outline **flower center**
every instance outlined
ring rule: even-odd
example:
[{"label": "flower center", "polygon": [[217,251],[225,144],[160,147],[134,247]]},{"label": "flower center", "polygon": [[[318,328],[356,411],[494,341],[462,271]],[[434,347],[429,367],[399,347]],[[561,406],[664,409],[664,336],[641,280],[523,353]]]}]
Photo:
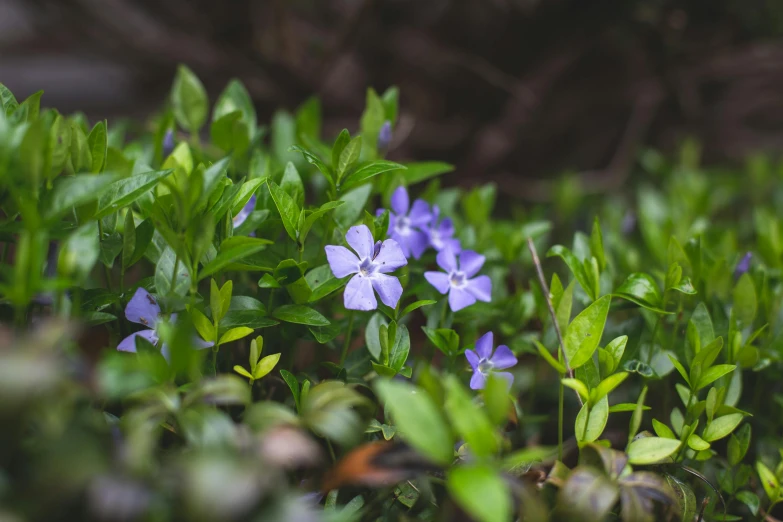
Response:
[{"label": "flower center", "polygon": [[451,286],[456,288],[460,288],[466,285],[466,277],[464,273],[460,271],[454,271],[450,273],[449,280]]},{"label": "flower center", "polygon": [[395,224],[395,228],[396,232],[402,235],[408,235],[411,231],[411,226],[409,218],[406,216],[400,216],[396,218]]},{"label": "flower center", "polygon": [[494,366],[490,360],[482,358],[479,362],[478,367],[478,371],[483,374],[486,374],[490,372],[494,367]]},{"label": "flower center", "polygon": [[370,258],[366,258],[359,264],[359,274],[365,277],[368,277],[375,273],[377,268],[375,264]]}]

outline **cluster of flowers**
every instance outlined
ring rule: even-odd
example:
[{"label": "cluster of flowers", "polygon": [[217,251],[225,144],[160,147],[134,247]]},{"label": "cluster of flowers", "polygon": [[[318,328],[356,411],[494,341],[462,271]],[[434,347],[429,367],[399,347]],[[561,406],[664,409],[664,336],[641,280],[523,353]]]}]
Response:
[{"label": "cluster of flowers", "polygon": [[[333,274],[339,278],[355,274],[345,288],[344,302],[346,309],[366,311],[377,309],[376,292],[384,304],[392,308],[396,307],[402,294],[402,286],[396,277],[386,275],[406,265],[411,257],[418,259],[430,247],[438,251],[436,260],[443,272],[429,271],[424,274],[428,282],[442,294],[448,294],[449,306],[455,312],[473,304],[478,300],[486,302],[491,301],[491,279],[485,275],[475,277],[485,262],[485,257],[471,250],[462,250],[459,240],[454,237],[455,229],[452,220],[448,218],[440,219],[440,212],[437,206],[430,207],[424,200],[415,200],[411,206],[407,190],[399,186],[392,195],[388,234],[389,239],[375,243],[368,227],[364,225],[351,227],[346,235],[346,241],[354,252],[345,247],[332,245],[326,246],[326,255]],[[386,210],[378,209],[377,216]]]},{"label": "cluster of flowers", "polygon": [[[454,237],[455,229],[451,218],[440,218],[440,209],[434,205],[430,207],[424,200],[415,200],[411,206],[409,196],[405,187],[398,187],[392,195],[388,234],[389,239],[375,242],[368,227],[364,225],[350,227],[345,239],[354,252],[343,246],[330,245],[325,247],[329,265],[335,277],[342,278],[355,273],[346,286],[344,294],[344,306],[351,310],[369,311],[377,308],[376,292],[383,304],[393,308],[397,306],[403,290],[399,279],[388,274],[406,265],[411,257],[418,259],[430,247],[438,251],[436,262],[443,271],[428,271],[424,274],[427,281],[441,294],[448,294],[449,307],[455,312],[473,304],[478,300],[487,302],[491,300],[491,279],[485,275],[476,276],[485,261],[485,257],[473,251],[462,249],[459,240]],[[477,341],[475,351],[467,349],[465,353],[473,372],[470,384],[472,389],[483,389],[490,372],[508,381],[509,387],[514,380],[510,372],[494,372],[510,368],[518,362],[508,346],[501,345],[493,352],[493,332],[488,332]],[[385,210],[380,208],[376,214],[381,215]]]}]

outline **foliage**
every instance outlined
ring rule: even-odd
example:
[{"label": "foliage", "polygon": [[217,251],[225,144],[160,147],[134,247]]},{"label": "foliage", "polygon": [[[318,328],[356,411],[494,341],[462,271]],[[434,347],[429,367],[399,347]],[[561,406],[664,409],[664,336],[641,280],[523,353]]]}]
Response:
[{"label": "foliage", "polygon": [[[486,184],[469,190],[441,187],[439,176],[451,168],[441,163],[398,163],[384,159],[396,121],[398,91],[369,92],[357,132],[324,137],[316,98],[260,127],[245,87],[233,80],[214,104],[206,140],[210,102],[197,76],[182,66],[165,109],[146,126],[89,124],[83,115],[65,116],[40,106],[40,93],[20,102],[0,84],[0,205],[2,209],[2,315],[5,321],[0,352],[0,417],[4,426],[0,456],[0,513],[10,519],[178,520],[457,520],[692,520],[700,511],[707,520],[737,520],[771,512],[783,498],[779,418],[769,407],[779,403],[783,238],[777,169],[759,158],[740,175],[699,168],[697,149],[689,142],[676,162],[645,151],[633,187],[623,194],[587,199],[572,223],[560,207],[581,196],[578,191],[551,207],[521,208]],[[552,276],[544,280],[537,251],[546,252]]]}]

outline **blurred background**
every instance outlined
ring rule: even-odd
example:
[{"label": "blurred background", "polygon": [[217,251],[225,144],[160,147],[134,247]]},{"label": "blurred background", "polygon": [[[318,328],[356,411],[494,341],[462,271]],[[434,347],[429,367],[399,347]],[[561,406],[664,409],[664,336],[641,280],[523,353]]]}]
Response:
[{"label": "blurred background", "polygon": [[213,101],[231,77],[241,78],[253,96],[262,122],[279,107],[292,109],[314,93],[323,100],[326,130],[356,129],[368,86],[381,90],[395,83],[401,88],[402,113],[390,157],[397,160],[442,160],[455,163],[459,181],[493,180],[505,194],[542,202],[552,197],[551,176],[568,170],[582,177],[590,187],[602,190],[622,185],[642,145],[670,151],[689,135],[701,142],[706,162],[739,162],[752,152],[780,150],[783,138],[783,3],[775,0],[622,0],[229,0],[0,0],[0,79],[21,99],[40,89],[45,90],[44,104],[68,112],[82,109],[90,118],[145,117],[157,110],[167,94],[178,62],[187,63],[203,80]]}]

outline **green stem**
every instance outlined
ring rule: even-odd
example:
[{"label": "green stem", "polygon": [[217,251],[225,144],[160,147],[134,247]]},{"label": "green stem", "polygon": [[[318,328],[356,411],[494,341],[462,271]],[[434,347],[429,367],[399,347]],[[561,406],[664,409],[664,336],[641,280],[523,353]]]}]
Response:
[{"label": "green stem", "polygon": [[217,356],[219,348],[217,344],[213,347],[212,352],[212,362],[214,374],[216,378],[218,373],[217,364]]},{"label": "green stem", "polygon": [[[106,282],[106,286],[109,291],[112,292],[111,276],[109,268],[107,265],[101,262],[103,266],[104,271],[104,275]],[[103,232],[102,219],[97,219],[99,234],[99,249],[102,242]]]},{"label": "green stem", "polygon": [[559,384],[558,415],[558,458],[562,463],[563,455],[563,442],[564,420],[564,386],[562,382],[563,375],[561,373]]},{"label": "green stem", "polygon": [[346,359],[351,340],[351,335],[353,327],[355,315],[355,311],[351,311],[349,317],[349,321],[340,358],[340,366],[343,366]]}]

